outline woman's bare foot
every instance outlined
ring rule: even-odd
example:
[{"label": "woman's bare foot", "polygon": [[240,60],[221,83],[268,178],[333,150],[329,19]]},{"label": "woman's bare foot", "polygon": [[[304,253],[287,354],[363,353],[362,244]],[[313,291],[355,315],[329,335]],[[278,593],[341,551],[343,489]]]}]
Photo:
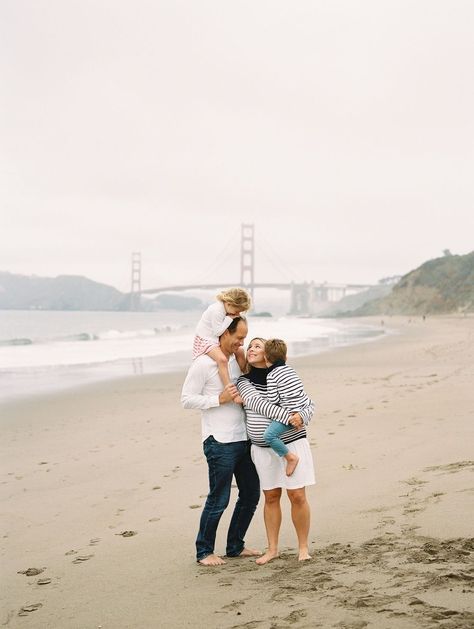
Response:
[{"label": "woman's bare foot", "polygon": [[251,557],[255,556],[260,557],[262,554],[262,552],[258,550],[246,548],[244,548],[240,554],[239,553],[238,557]]},{"label": "woman's bare foot", "polygon": [[300,549],[299,551],[298,560],[301,561],[305,561],[310,560],[312,559],[311,554],[310,556],[307,548],[305,549]]},{"label": "woman's bare foot", "polygon": [[288,453],[285,457],[285,458],[287,462],[286,471],[286,475],[290,477],[293,473],[299,461],[299,456],[295,454],[291,453]]},{"label": "woman's bare foot", "polygon": [[198,560],[198,563],[205,566],[213,566],[222,565],[226,563],[222,558],[214,554],[212,554],[200,560]]},{"label": "woman's bare foot", "polygon": [[279,556],[278,551],[267,551],[267,552],[257,559],[256,562],[259,565],[263,565],[271,561]]}]

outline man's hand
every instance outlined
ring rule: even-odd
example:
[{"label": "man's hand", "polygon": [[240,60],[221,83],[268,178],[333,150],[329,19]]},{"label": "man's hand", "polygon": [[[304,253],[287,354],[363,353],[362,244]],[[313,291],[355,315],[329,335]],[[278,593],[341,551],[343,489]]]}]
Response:
[{"label": "man's hand", "polygon": [[295,428],[302,428],[304,424],[302,419],[299,413],[295,413],[290,416],[289,420],[289,424]]},{"label": "man's hand", "polygon": [[234,401],[234,399],[239,395],[237,388],[235,384],[229,383],[231,384],[226,385],[224,389],[219,396],[219,404],[223,404]]}]

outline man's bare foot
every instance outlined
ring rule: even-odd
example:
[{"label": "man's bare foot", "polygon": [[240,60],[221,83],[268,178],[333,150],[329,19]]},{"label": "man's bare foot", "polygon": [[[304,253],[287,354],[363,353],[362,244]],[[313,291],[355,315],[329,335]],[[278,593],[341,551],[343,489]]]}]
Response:
[{"label": "man's bare foot", "polygon": [[299,456],[295,454],[291,453],[290,453],[285,456],[285,458],[287,462],[286,471],[286,475],[290,477],[293,473],[299,461]]},{"label": "man's bare foot", "polygon": [[212,554],[200,560],[198,560],[198,563],[205,566],[213,566],[222,565],[226,563],[222,558],[214,554]]},{"label": "man's bare foot", "polygon": [[240,554],[239,553],[238,557],[252,557],[256,556],[260,557],[262,554],[262,552],[258,550],[246,548],[244,548]]},{"label": "man's bare foot", "polygon": [[299,551],[298,560],[301,561],[305,561],[310,560],[313,558],[309,554],[307,549],[302,549]]},{"label": "man's bare foot", "polygon": [[263,565],[271,561],[279,556],[278,551],[267,551],[267,552],[256,560],[257,565]]}]

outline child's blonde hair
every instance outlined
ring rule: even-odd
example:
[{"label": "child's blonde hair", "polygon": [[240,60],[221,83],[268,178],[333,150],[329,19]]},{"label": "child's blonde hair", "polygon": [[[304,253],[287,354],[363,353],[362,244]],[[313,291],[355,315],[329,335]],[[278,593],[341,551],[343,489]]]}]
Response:
[{"label": "child's blonde hair", "polygon": [[222,291],[216,297],[216,299],[224,303],[227,303],[231,306],[241,311],[248,311],[251,306],[251,298],[249,294],[244,289],[237,287],[233,287]]},{"label": "child's blonde hair", "polygon": [[286,361],[287,355],[287,345],[283,340],[279,339],[270,339],[265,342],[264,349],[265,356],[268,362],[272,364],[279,360]]}]

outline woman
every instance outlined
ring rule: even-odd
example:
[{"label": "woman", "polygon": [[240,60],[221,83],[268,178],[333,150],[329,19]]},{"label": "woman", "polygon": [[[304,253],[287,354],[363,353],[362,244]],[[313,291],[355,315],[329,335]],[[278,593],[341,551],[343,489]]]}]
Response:
[{"label": "woman", "polygon": [[304,416],[297,414],[293,415],[299,420],[299,426],[286,431],[281,438],[290,450],[299,456],[299,463],[291,477],[286,475],[285,462],[266,445],[263,435],[272,419],[286,420],[289,412],[266,401],[266,376],[268,371],[264,358],[264,339],[255,338],[250,342],[247,352],[247,359],[250,369],[248,374],[238,379],[237,388],[244,402],[247,419],[247,431],[252,443],[251,455],[259,476],[265,499],[264,510],[264,518],[268,542],[267,552],[255,561],[261,565],[267,563],[278,556],[278,542],[282,516],[280,503],[282,489],[286,489],[291,505],[291,516],[297,534],[299,550],[298,559],[302,561],[311,559],[308,548],[308,540],[310,521],[310,509],[306,498],[305,487],[315,483],[313,460],[306,434],[305,424],[311,419],[313,408]]}]

